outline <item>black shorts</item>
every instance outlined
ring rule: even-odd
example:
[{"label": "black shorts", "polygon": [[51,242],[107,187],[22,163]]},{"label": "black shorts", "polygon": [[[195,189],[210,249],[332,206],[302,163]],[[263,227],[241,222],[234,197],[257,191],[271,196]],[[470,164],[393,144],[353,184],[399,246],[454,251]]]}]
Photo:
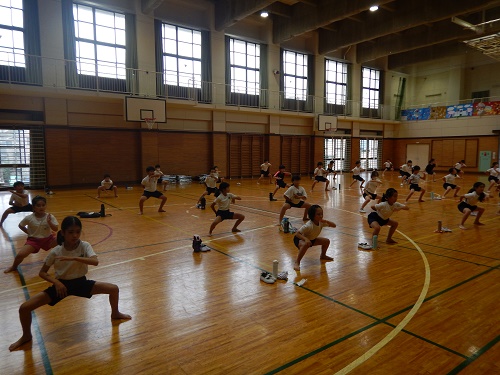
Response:
[{"label": "black shorts", "polygon": [[288,203],[291,207],[292,208],[301,208],[305,202],[302,199],[299,203],[295,203],[297,204],[290,202],[292,201],[290,201],[285,202]]},{"label": "black shorts", "polygon": [[260,172],[261,176],[268,177],[269,175],[269,170],[265,171],[264,170],[260,170]]},{"label": "black shorts", "polygon": [[28,205],[20,207],[18,206],[13,206],[9,207],[16,213],[21,212],[33,212],[33,206],[30,204],[28,204]]},{"label": "black shorts", "polygon": [[400,171],[401,176],[404,176],[402,177],[406,176],[407,178],[411,176],[412,175],[408,172],[402,171]]},{"label": "black shorts", "polygon": [[417,184],[410,184],[410,190],[412,190],[412,189],[417,192],[421,191],[423,189]]},{"label": "black shorts", "polygon": [[286,186],[286,184],[284,180],[283,179],[279,179],[277,180],[276,181],[276,185],[281,188],[285,188]]},{"label": "black shorts", "polygon": [[161,198],[159,197],[163,196],[163,193],[159,191],[152,192],[146,191],[144,191],[142,195],[148,198],[152,197],[157,198]]},{"label": "black shorts", "polygon": [[329,168],[326,170],[330,173],[334,173],[334,170],[330,168]]},{"label": "black shorts", "polygon": [[376,200],[377,196],[377,194],[375,194],[368,192],[364,192],[363,195],[364,199],[365,198],[368,196],[370,196],[370,199],[375,200]]},{"label": "black shorts", "polygon": [[432,175],[434,174],[433,168],[426,168],[425,171],[427,174]]},{"label": "black shorts", "polygon": [[218,210],[216,214],[216,216],[220,216],[222,219],[222,221],[229,219],[233,219],[234,213],[235,212],[231,212],[228,210]]},{"label": "black shorts", "polygon": [[457,186],[453,184],[448,183],[444,183],[443,186],[444,190],[447,190],[447,187],[451,187],[451,189],[456,189]]},{"label": "black shorts", "polygon": [[114,185],[113,183],[110,187],[105,189],[106,190],[111,191],[109,190],[113,190],[114,186]]},{"label": "black shorts", "polygon": [[373,212],[369,214],[367,219],[370,226],[372,222],[377,222],[380,226],[384,226],[388,224],[389,220],[390,219],[385,219],[385,220],[380,217],[377,212]]},{"label": "black shorts", "polygon": [[392,167],[385,167],[385,171],[391,171],[392,169]]},{"label": "black shorts", "polygon": [[461,171],[461,169],[459,169],[455,168],[455,169],[458,175]]},{"label": "black shorts", "polygon": [[[65,285],[67,289],[67,296],[71,295],[88,298],[92,298],[92,290],[96,282],[97,281],[92,280],[88,280],[85,276],[79,278],[70,280],[65,280],[59,279],[59,281]],[[43,291],[48,294],[51,299],[50,306],[53,306],[65,298],[60,298],[57,294],[56,287],[53,285]]]},{"label": "black shorts", "polygon": [[329,181],[323,176],[315,176],[315,180],[319,182],[324,182]]},{"label": "black shorts", "polygon": [[[300,239],[296,236],[295,235],[293,240],[296,247],[299,248],[299,243]],[[314,246],[316,239],[312,240],[311,241],[312,245],[310,246]]]},{"label": "black shorts", "polygon": [[489,182],[493,180],[494,181],[498,183],[499,179],[498,177],[490,175],[488,178],[488,180]]},{"label": "black shorts", "polygon": [[206,189],[207,195],[211,195],[213,193],[215,195],[217,195],[218,189],[217,187],[211,188],[212,187],[207,187]]},{"label": "black shorts", "polygon": [[471,211],[475,211],[477,208],[477,206],[474,206],[470,205],[464,201],[463,201],[459,203],[458,208],[460,212],[462,212],[467,208],[471,210]]},{"label": "black shorts", "polygon": [[359,175],[353,175],[352,178],[359,181],[364,182],[364,179]]}]

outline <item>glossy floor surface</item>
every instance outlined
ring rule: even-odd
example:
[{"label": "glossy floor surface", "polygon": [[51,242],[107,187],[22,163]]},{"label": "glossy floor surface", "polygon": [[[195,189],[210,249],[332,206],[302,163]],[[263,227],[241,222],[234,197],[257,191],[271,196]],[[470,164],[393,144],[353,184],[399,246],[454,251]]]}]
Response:
[{"label": "glossy floor surface", "polygon": [[[322,236],[332,240],[327,254],[335,258],[332,262],[319,261],[320,247],[312,247],[304,256],[299,274],[292,269],[298,251],[293,244],[293,234],[280,232],[277,224],[285,190],[278,191],[276,203],[268,201],[272,185],[251,180],[231,180],[231,192],[242,197],[231,209],[246,216],[240,227],[241,233],[230,233],[234,221],[224,221],[215,228],[213,237],[206,236],[215,214],[208,208],[202,211],[194,206],[203,189],[200,184],[169,185],[165,213],[158,213],[159,200],[152,198],[145,202],[144,216],[138,215],[139,185],[130,190],[119,187],[119,197],[104,196],[97,200],[95,189],[57,190],[48,197],[48,210],[60,220],[81,211],[98,211],[103,202],[110,217],[83,220],[82,239],[91,243],[100,260],[98,267],[90,267],[89,278],[117,284],[120,288],[120,310],[133,316],[131,321],[111,321],[107,296],[98,295],[89,300],[71,296],[54,307],[44,306],[35,311],[32,327],[34,339],[19,350],[9,353],[8,346],[22,335],[17,313],[19,304],[49,286],[37,275],[47,253],[43,251],[25,259],[18,273],[0,274],[0,374],[10,374],[353,374],[500,374],[500,222],[498,194],[482,205],[486,210],[481,220],[485,226],[474,226],[472,216],[466,222],[466,231],[458,228],[461,218],[456,199],[430,200],[430,191],[442,194],[441,182],[422,184],[428,190],[421,204],[414,195],[409,203],[410,210],[395,213],[392,218],[399,222],[395,245],[385,244],[388,227],[382,227],[377,251],[359,249],[358,242],[371,242],[371,232],[364,214],[358,212],[362,202],[357,184],[350,189],[351,175],[339,175],[333,184],[341,190],[325,192],[323,184],[316,184],[314,193],[309,192],[312,181],[303,177],[302,184],[309,193],[308,202],[322,205],[325,218],[336,223],[338,227],[323,229]],[[24,213],[9,216],[4,224],[1,237],[0,268],[7,268],[26,237],[17,227]],[[288,280],[267,284],[260,280],[261,271],[272,271],[273,260],[279,260],[279,271],[288,271]],[[398,201],[403,203],[408,192],[395,174],[386,175],[380,193],[389,187],[396,187],[400,193]],[[192,253],[192,237],[196,233],[213,249],[205,253]],[[302,209],[291,209],[286,214],[295,228],[302,225]],[[470,174],[460,181],[464,192],[477,180],[487,181],[484,176]],[[0,196],[1,210],[7,208],[10,194],[4,191]],[[452,232],[435,233],[438,220]],[[303,279],[307,280],[301,287],[296,284]]]}]

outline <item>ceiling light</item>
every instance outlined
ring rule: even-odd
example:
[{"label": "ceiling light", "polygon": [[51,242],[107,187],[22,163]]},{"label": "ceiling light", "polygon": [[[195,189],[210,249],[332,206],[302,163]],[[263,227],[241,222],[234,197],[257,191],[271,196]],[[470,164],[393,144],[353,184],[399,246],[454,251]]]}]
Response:
[{"label": "ceiling light", "polygon": [[369,10],[373,12],[377,10],[378,10],[378,6],[376,5],[374,5],[370,7]]},{"label": "ceiling light", "polygon": [[264,18],[266,18],[270,15],[269,14],[266,10],[262,10],[264,11],[261,11],[260,16]]}]

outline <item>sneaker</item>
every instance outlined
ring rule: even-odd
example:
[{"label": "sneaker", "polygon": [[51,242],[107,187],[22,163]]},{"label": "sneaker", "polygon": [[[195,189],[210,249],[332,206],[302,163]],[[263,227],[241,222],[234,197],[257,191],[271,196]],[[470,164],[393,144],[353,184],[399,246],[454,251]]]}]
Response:
[{"label": "sneaker", "polygon": [[262,272],[260,278],[260,280],[266,283],[270,284],[274,284],[276,280],[270,273],[266,272]]},{"label": "sneaker", "polygon": [[360,209],[359,212],[362,213],[366,213],[366,211],[364,209]]},{"label": "sneaker", "polygon": [[371,245],[367,243],[358,243],[358,247],[362,248],[360,249],[368,250],[372,249],[372,245]]},{"label": "sneaker", "polygon": [[207,252],[211,250],[211,248],[206,245],[202,244],[201,243],[200,250],[198,251],[203,252]]},{"label": "sneaker", "polygon": [[337,190],[337,188],[336,187],[332,187],[331,190]]}]

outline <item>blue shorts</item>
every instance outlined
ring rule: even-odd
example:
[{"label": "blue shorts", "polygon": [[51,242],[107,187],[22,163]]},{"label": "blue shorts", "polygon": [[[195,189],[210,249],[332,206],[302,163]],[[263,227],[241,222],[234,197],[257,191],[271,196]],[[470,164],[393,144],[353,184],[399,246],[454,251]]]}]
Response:
[{"label": "blue shorts", "polygon": [[385,220],[380,217],[377,212],[373,212],[369,214],[367,219],[370,226],[372,222],[377,222],[380,226],[384,226],[388,224],[389,220],[390,219],[385,219]]},{"label": "blue shorts", "polygon": [[447,187],[451,187],[451,189],[456,189],[457,186],[453,184],[448,183],[444,183],[443,186],[444,189],[447,190]]},{"label": "blue shorts", "polygon": [[410,190],[412,190],[412,189],[417,192],[421,191],[423,189],[417,184],[410,184]]},{"label": "blue shorts", "polygon": [[217,196],[218,189],[217,187],[211,188],[212,187],[207,187],[206,189],[207,195],[211,195],[212,193]]},{"label": "blue shorts", "polygon": [[498,177],[490,175],[488,178],[488,180],[489,182],[493,180],[494,181],[498,183],[499,179]]},{"label": "blue shorts", "polygon": [[229,219],[233,219],[234,213],[235,212],[231,212],[228,210],[218,210],[216,214],[216,216],[220,216],[222,219],[222,221]]},{"label": "blue shorts", "polygon": [[[293,240],[296,247],[299,248],[299,243],[300,239],[297,237],[295,235]],[[315,238],[314,240],[310,240],[312,244],[311,246],[314,246],[314,244],[316,240]]]},{"label": "blue shorts", "polygon": [[[67,296],[71,295],[88,298],[92,298],[92,290],[96,282],[97,281],[91,280],[87,280],[85,276],[79,278],[70,280],[64,280],[60,279],[58,280],[66,286],[67,290]],[[53,306],[66,297],[60,298],[57,294],[56,287],[53,285],[43,291],[48,294],[51,299],[50,306]]]},{"label": "blue shorts", "polygon": [[377,196],[377,194],[370,193],[368,192],[364,192],[363,195],[364,198],[366,198],[366,196],[370,196],[371,201],[372,200],[376,200]]},{"label": "blue shorts", "polygon": [[269,175],[269,170],[266,171],[262,170],[260,172],[261,176],[268,177]]},{"label": "blue shorts", "polygon": [[326,178],[323,176],[315,176],[315,180],[319,182],[324,182],[328,181],[327,178]]},{"label": "blue shorts", "polygon": [[352,178],[359,181],[363,182],[365,181],[361,176],[357,175],[353,175],[353,176]]},{"label": "blue shorts", "polygon": [[474,206],[470,205],[464,201],[463,201],[459,203],[458,208],[460,212],[463,212],[466,208],[470,209],[471,212],[476,210],[477,208],[477,206]]},{"label": "blue shorts", "polygon": [[296,203],[297,204],[290,202],[292,201],[288,201],[285,203],[288,203],[291,207],[292,208],[301,208],[305,202],[302,199],[300,202]]},{"label": "blue shorts", "polygon": [[164,194],[159,191],[152,192],[146,191],[144,191],[143,194],[143,196],[147,197],[149,199],[151,197],[157,198],[161,198],[163,195]]},{"label": "blue shorts", "polygon": [[286,186],[286,184],[284,180],[283,179],[279,179],[277,180],[276,181],[276,185],[281,188],[285,188]]}]

